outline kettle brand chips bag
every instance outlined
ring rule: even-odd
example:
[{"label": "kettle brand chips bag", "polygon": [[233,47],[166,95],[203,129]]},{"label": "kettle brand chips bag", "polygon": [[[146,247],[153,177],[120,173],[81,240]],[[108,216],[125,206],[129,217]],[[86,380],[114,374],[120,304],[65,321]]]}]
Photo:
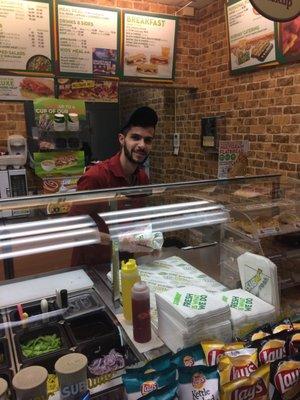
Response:
[{"label": "kettle brand chips bag", "polygon": [[176,381],[177,370],[175,365],[161,371],[155,371],[147,374],[141,373],[132,374],[132,373],[122,375],[122,378],[128,400],[136,400],[140,397],[145,395],[153,391],[173,383]]},{"label": "kettle brand chips bag", "polygon": [[182,367],[178,369],[178,380],[179,384],[178,389],[178,394],[179,400],[219,400],[219,374],[215,365],[210,367],[198,365],[199,366],[187,367]]},{"label": "kettle brand chips bag", "polygon": [[270,364],[264,365],[259,368],[248,377],[235,380],[224,385],[221,389],[221,400],[269,400],[269,390],[270,368]]},{"label": "kettle brand chips bag", "polygon": [[174,383],[157,390],[152,391],[152,392],[145,396],[139,398],[139,400],[176,400],[178,399],[177,394],[178,383],[176,380]]},{"label": "kettle brand chips bag", "polygon": [[282,360],[275,362],[271,364],[271,375],[270,392],[273,391],[273,395],[269,398],[272,400],[298,400],[300,397],[300,355],[292,357],[288,357]]},{"label": "kettle brand chips bag", "polygon": [[204,353],[205,353],[206,363],[208,366],[212,366],[217,365],[220,358],[226,351],[235,350],[237,350],[245,347],[245,344],[241,342],[235,342],[227,344],[223,342],[214,340],[212,341],[206,340],[208,341],[202,341],[201,343]]},{"label": "kettle brand chips bag", "polygon": [[243,349],[226,352],[219,360],[219,369],[221,385],[223,385],[233,380],[240,378],[247,377],[258,368],[257,348],[247,348]]},{"label": "kettle brand chips bag", "polygon": [[206,365],[205,360],[204,353],[202,349],[201,345],[197,345],[183,349],[175,354],[172,358],[172,363],[173,363],[179,367],[191,367],[195,365]]}]

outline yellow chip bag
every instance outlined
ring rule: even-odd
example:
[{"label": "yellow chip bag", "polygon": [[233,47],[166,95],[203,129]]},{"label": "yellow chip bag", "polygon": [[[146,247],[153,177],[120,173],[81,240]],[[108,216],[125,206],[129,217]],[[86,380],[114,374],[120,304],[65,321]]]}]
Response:
[{"label": "yellow chip bag", "polygon": [[212,366],[217,365],[220,358],[226,351],[242,349],[245,346],[243,342],[234,342],[229,344],[225,344],[225,343],[221,341],[211,340],[212,341],[206,340],[208,341],[202,341],[201,344],[203,350],[205,355],[206,361],[207,366]]},{"label": "yellow chip bag", "polygon": [[221,385],[223,385],[233,380],[241,378],[248,377],[252,373],[258,368],[257,348],[246,348],[244,349],[236,350],[227,352],[220,358],[219,363],[219,369]]},{"label": "yellow chip bag", "polygon": [[269,391],[270,369],[270,365],[268,364],[260,367],[247,378],[241,378],[228,383],[224,385],[221,389],[221,400],[269,400]]}]

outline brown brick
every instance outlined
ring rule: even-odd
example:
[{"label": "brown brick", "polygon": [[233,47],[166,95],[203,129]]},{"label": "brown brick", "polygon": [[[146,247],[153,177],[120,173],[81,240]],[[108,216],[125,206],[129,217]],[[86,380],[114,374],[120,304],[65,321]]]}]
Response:
[{"label": "brown brick", "polygon": [[279,165],[280,169],[291,171],[296,171],[296,165],[291,163],[280,163]]},{"label": "brown brick", "polygon": [[293,163],[295,163],[300,164],[300,153],[296,153],[292,154],[289,154],[288,157],[288,162]]}]

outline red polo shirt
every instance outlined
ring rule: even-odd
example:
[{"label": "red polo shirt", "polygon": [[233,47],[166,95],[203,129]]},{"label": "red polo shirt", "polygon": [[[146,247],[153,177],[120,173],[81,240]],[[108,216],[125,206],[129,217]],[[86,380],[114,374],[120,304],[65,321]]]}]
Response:
[{"label": "red polo shirt", "polygon": [[[149,178],[143,169],[138,167],[134,173],[132,186],[127,182],[120,161],[120,152],[112,157],[89,168],[78,181],[77,186],[77,190],[92,190],[110,188],[144,185],[149,184]],[[89,265],[95,265],[111,261],[111,246],[105,245],[91,245],[74,248],[72,255],[72,266]],[[98,224],[99,231],[108,233],[107,227],[98,215],[98,213],[103,212],[110,211],[108,207],[108,203],[94,203],[81,205],[72,207],[69,215],[90,215]],[[118,201],[118,209],[141,207],[141,201],[138,197],[124,201]]]},{"label": "red polo shirt", "polygon": [[[120,161],[120,153],[117,153],[116,155],[104,161],[89,168],[85,173],[79,180],[77,184],[77,190],[87,190],[100,189],[121,187],[125,187],[130,186],[125,178],[124,173]],[[133,181],[132,186],[143,185],[149,184],[149,179],[147,175],[144,170],[138,167],[133,175]]]}]

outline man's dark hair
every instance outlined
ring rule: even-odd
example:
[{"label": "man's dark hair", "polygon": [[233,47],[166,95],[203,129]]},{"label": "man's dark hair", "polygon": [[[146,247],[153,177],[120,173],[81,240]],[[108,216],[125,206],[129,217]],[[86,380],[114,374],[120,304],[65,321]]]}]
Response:
[{"label": "man's dark hair", "polygon": [[130,129],[134,126],[146,128],[152,127],[155,129],[156,126],[158,121],[158,117],[156,112],[151,108],[146,106],[137,109],[132,113],[127,122],[125,126],[121,129],[121,134],[122,132],[125,136],[127,134]]}]

